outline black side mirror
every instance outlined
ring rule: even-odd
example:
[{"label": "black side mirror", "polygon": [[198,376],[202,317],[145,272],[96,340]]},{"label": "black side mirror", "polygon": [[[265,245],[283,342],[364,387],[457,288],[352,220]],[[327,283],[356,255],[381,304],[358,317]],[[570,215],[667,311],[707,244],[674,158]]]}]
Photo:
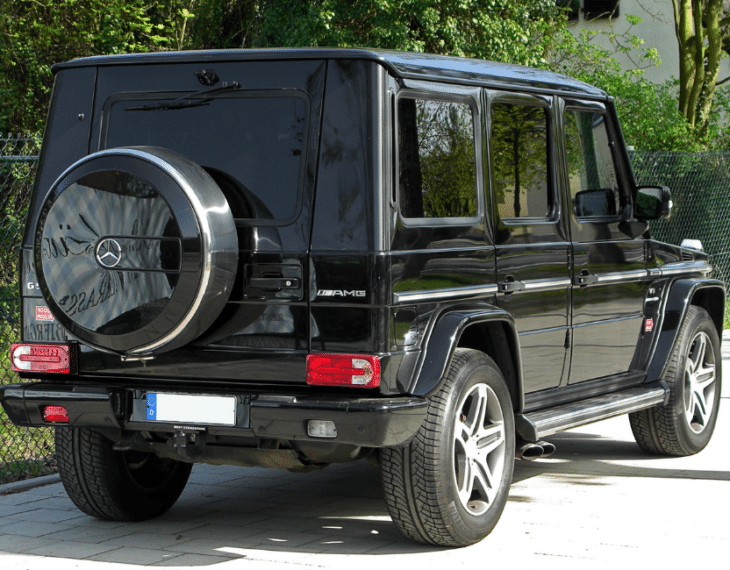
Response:
[{"label": "black side mirror", "polygon": [[638,188],[634,205],[634,212],[635,218],[642,221],[655,220],[670,217],[672,205],[671,194],[669,188],[662,186],[644,186]]}]

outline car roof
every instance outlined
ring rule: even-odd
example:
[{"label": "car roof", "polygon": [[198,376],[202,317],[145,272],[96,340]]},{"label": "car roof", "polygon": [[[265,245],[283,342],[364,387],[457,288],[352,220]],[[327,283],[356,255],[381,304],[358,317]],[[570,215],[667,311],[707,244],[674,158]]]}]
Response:
[{"label": "car roof", "polygon": [[202,62],[209,63],[233,61],[241,61],[323,59],[357,59],[374,61],[386,67],[394,77],[401,79],[433,80],[464,85],[492,86],[498,88],[512,88],[519,87],[527,91],[552,92],[606,99],[607,95],[604,91],[583,82],[558,73],[540,69],[477,59],[377,49],[343,48],[272,48],[265,49],[210,50],[202,51],[155,52],[86,57],[54,65],[52,69],[54,74],[64,69],[77,67]]}]

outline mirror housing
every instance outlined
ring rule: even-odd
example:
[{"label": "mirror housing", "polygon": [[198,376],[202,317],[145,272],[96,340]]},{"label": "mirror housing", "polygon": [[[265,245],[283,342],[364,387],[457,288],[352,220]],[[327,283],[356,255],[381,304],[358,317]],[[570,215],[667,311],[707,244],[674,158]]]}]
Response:
[{"label": "mirror housing", "polygon": [[637,220],[645,221],[669,218],[673,204],[671,198],[671,193],[669,188],[664,186],[643,186],[637,188],[636,198],[634,205],[634,215]]}]

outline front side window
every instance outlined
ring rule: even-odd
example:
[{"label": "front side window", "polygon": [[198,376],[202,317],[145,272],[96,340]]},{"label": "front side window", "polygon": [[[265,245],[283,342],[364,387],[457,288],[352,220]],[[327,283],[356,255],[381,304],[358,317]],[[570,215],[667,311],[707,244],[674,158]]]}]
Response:
[{"label": "front side window", "polygon": [[537,106],[495,101],[491,107],[491,133],[490,138],[492,179],[495,199],[500,220],[517,220],[526,218],[539,219],[546,219],[551,213],[550,190],[550,182],[547,109]]},{"label": "front side window", "polygon": [[105,107],[106,133],[104,148],[145,145],[162,147],[179,152],[205,168],[226,196],[236,219],[255,219],[256,223],[283,224],[297,216],[301,202],[305,147],[307,136],[308,100],[298,92],[270,94],[235,93],[221,94],[203,99],[192,98],[186,107],[176,107],[165,102],[176,98],[153,93],[146,97],[127,95],[112,99]]},{"label": "front side window", "polygon": [[477,197],[474,122],[472,107],[467,104],[448,101],[420,99],[401,97],[398,102],[398,138],[399,194],[400,211],[404,218],[473,218],[478,214]]},{"label": "front side window", "polygon": [[571,202],[574,214],[578,218],[607,217],[616,216],[620,211],[620,194],[610,146],[610,141],[606,125],[606,116],[602,113],[578,110],[568,110],[565,114],[565,140]]}]

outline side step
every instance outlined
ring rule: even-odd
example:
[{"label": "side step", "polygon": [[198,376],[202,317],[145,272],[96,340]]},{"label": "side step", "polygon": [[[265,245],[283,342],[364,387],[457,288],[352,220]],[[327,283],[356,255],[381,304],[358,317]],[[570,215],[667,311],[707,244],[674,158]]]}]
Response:
[{"label": "side step", "polygon": [[668,391],[666,384],[658,382],[629,389],[555,407],[522,414],[516,414],[515,419],[517,432],[525,441],[536,442],[547,436],[562,431],[601,420],[663,404]]}]

